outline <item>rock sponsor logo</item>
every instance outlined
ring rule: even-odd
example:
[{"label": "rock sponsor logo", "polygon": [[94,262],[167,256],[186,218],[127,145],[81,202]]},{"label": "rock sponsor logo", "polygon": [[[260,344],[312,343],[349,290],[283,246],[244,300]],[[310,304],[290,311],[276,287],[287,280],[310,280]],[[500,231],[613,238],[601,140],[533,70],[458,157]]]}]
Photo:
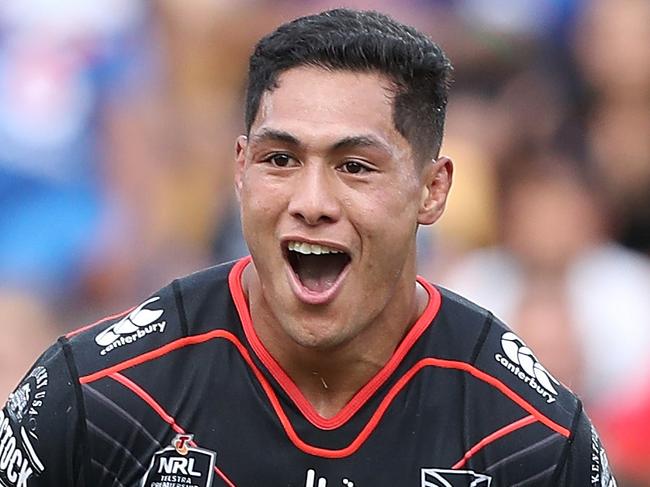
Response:
[{"label": "rock sponsor logo", "polygon": [[164,333],[166,326],[166,321],[157,321],[163,314],[165,310],[157,309],[147,309],[146,306],[159,300],[159,297],[153,297],[138,306],[125,317],[107,328],[103,331],[95,338],[95,342],[102,347],[99,355],[105,355],[122,346],[131,344],[155,332]]},{"label": "rock sponsor logo", "polygon": [[41,408],[47,395],[48,373],[45,367],[39,366],[32,370],[22,383],[18,387],[15,392],[10,395],[4,410],[0,410],[0,485],[12,487],[27,487],[29,479],[44,472],[45,468],[34,447],[34,442],[38,441],[37,432],[37,422]]},{"label": "rock sponsor logo", "polygon": [[518,336],[511,332],[507,332],[502,335],[501,344],[505,355],[499,353],[495,354],[495,360],[505,368],[529,386],[545,399],[548,404],[555,403],[558,392],[553,384],[559,385],[559,383],[539,362],[533,353]]},{"label": "rock sponsor logo", "polygon": [[25,420],[32,431],[35,429],[35,422],[47,393],[48,379],[48,373],[45,367],[41,366],[36,366],[12,394],[10,394],[6,405],[7,411],[10,417],[14,422],[21,423]]},{"label": "rock sponsor logo", "polygon": [[141,482],[141,487],[211,487],[216,461],[216,452],[196,447],[192,435],[177,435],[170,446],[154,454],[151,464]]},{"label": "rock sponsor logo", "polygon": [[434,468],[423,468],[421,471],[421,487],[490,487],[492,480],[490,476],[469,470],[438,469]]}]

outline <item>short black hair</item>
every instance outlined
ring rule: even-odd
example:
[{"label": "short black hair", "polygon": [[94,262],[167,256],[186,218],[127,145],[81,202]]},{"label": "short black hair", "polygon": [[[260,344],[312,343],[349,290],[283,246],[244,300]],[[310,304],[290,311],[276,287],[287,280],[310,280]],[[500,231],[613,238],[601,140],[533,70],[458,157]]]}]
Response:
[{"label": "short black hair", "polygon": [[396,130],[408,140],[417,158],[428,159],[437,158],[441,145],[452,66],[442,49],[428,37],[414,28],[400,23],[385,15],[374,11],[359,11],[348,9],[334,9],[317,14],[302,17],[282,25],[259,41],[250,59],[246,99],[245,126],[248,134],[256,117],[263,94],[277,87],[278,76],[286,70],[301,66],[313,66],[331,70],[347,70],[357,72],[375,72],[385,75],[392,83],[394,92],[393,105],[393,120]]}]

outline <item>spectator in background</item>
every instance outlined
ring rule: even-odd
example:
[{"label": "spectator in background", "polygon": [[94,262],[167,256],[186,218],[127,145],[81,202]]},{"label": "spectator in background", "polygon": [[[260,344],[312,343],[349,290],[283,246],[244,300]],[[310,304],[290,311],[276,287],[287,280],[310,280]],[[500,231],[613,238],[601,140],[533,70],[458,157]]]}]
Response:
[{"label": "spectator in background", "polygon": [[134,35],[143,19],[144,11],[141,3],[120,1],[47,3],[34,0],[18,1],[4,1],[0,11],[2,38],[0,45],[0,214],[0,274],[5,285],[11,282],[49,293],[55,289],[62,295],[76,291],[83,272],[84,258],[98,233],[108,205],[102,175],[102,154],[98,151],[101,132],[96,117],[108,94],[125,96],[124,85],[133,85],[137,70],[132,63],[132,50],[139,48]]},{"label": "spectator in background", "polygon": [[614,445],[613,465],[621,465],[623,477],[637,477],[647,469],[631,459],[639,453],[634,438],[648,427],[649,420],[638,413],[650,404],[649,397],[637,394],[645,390],[650,379],[650,327],[647,320],[650,315],[650,263],[647,258],[614,242],[608,234],[608,224],[597,184],[578,169],[576,161],[549,154],[529,160],[518,160],[502,168],[497,187],[501,190],[499,212],[500,244],[470,252],[450,267],[443,284],[494,310],[498,317],[516,324],[516,329],[557,377],[583,397],[588,408],[597,410],[597,418],[612,426],[606,428],[603,437]]},{"label": "spectator in background", "polygon": [[[541,342],[531,344],[554,372],[585,397],[588,403],[596,404],[611,393],[612,389],[633,372],[648,367],[647,349],[650,345],[650,328],[646,325],[650,312],[650,265],[647,259],[613,242],[607,233],[607,223],[597,187],[576,168],[575,162],[558,156],[544,155],[528,161],[518,159],[504,171],[498,186],[502,190],[499,222],[501,241],[500,245],[471,252],[450,269],[444,282],[453,289],[463,292],[479,303],[493,308],[498,316],[529,330],[522,335]],[[543,320],[538,319],[539,303],[555,302],[556,323],[552,326],[565,325],[559,338],[541,343],[548,328],[539,329]],[[561,365],[555,368],[554,363],[568,358],[557,352],[572,343],[577,344],[574,366]],[[566,375],[559,374],[559,368],[567,371]]]},{"label": "spectator in background", "polygon": [[[94,301],[100,301],[109,309],[170,279],[213,262],[233,259],[246,254],[234,201],[231,163],[223,157],[229,153],[240,124],[234,117],[245,75],[245,59],[250,47],[271,17],[260,15],[263,6],[251,5],[253,14],[231,2],[181,2],[165,0],[152,5],[155,40],[161,51],[161,73],[151,90],[135,99],[115,99],[109,107],[104,118],[107,164],[106,179],[112,198],[127,210],[124,221],[109,226],[108,244],[96,250],[85,279],[87,291]],[[247,29],[241,29],[237,19],[245,14]],[[115,226],[121,227],[118,233],[113,232]]]},{"label": "spectator in background", "polygon": [[646,0],[594,0],[586,3],[586,9],[575,35],[575,56],[590,95],[590,110],[587,126],[588,150],[604,177],[606,193],[617,207],[617,233],[623,243],[650,255],[650,3]]}]

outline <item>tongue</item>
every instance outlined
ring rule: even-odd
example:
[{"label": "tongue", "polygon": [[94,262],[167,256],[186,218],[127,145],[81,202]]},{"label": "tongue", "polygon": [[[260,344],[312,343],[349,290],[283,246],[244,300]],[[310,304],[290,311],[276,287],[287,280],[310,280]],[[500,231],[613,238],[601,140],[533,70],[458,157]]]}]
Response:
[{"label": "tongue", "polygon": [[333,286],[337,279],[345,264],[344,260],[332,255],[300,255],[298,259],[297,274],[304,286],[311,291],[316,292],[324,292]]}]

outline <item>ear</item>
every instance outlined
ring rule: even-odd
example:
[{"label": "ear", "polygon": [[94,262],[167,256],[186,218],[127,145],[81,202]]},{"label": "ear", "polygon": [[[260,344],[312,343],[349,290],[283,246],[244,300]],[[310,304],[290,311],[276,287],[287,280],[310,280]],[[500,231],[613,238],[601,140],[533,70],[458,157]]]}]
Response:
[{"label": "ear", "polygon": [[424,225],[429,225],[434,223],[440,218],[444,211],[447,199],[452,183],[453,167],[453,163],[451,159],[445,156],[441,156],[435,161],[427,165],[422,170],[422,179],[423,183],[418,218],[418,223]]},{"label": "ear", "polygon": [[245,158],[248,141],[247,137],[245,135],[241,135],[237,137],[235,145],[236,156],[235,181],[235,189],[238,200],[240,200],[241,190],[242,190],[243,176],[245,165],[246,158]]}]

